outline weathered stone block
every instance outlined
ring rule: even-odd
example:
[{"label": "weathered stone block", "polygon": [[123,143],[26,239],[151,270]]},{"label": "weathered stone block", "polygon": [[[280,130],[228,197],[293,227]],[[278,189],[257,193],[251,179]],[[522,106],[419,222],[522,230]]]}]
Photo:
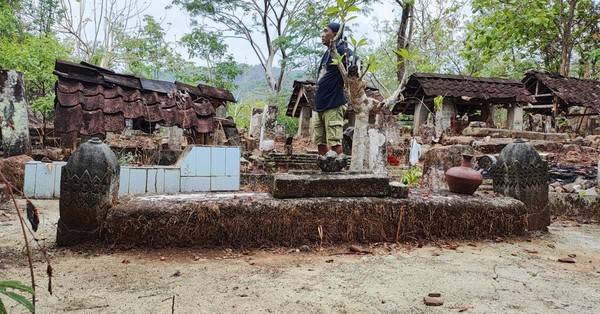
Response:
[{"label": "weathered stone block", "polygon": [[409,191],[409,187],[397,181],[393,181],[389,183],[390,193],[389,197],[396,198],[408,198]]},{"label": "weathered stone block", "polygon": [[177,161],[182,152],[181,150],[171,149],[167,149],[165,150],[160,150],[157,157],[158,161],[157,164],[160,165],[174,165]]},{"label": "weathered stone block", "polygon": [[345,172],[344,173],[320,174],[275,174],[272,188],[270,192],[276,198],[324,197],[334,197],[387,196],[389,192],[389,180],[387,175],[379,175],[359,173]]}]

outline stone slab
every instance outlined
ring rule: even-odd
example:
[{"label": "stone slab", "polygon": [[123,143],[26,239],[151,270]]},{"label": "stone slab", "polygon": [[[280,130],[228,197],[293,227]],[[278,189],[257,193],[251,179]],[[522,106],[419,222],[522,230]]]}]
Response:
[{"label": "stone slab", "polygon": [[389,183],[390,193],[390,197],[395,198],[408,198],[409,191],[409,187],[397,181],[393,181]]},{"label": "stone slab", "polygon": [[578,193],[565,193],[549,192],[549,209],[552,216],[563,216],[570,219],[589,220],[600,221],[600,198],[596,195],[582,195]]},{"label": "stone slab", "polygon": [[270,190],[271,194],[276,198],[328,197],[381,197],[389,195],[389,180],[387,175],[365,174],[347,174],[342,172],[329,174],[275,174],[273,184]]}]

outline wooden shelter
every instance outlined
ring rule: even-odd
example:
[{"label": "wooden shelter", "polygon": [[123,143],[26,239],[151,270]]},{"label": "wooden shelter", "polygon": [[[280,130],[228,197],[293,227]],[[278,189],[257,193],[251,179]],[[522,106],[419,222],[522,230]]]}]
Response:
[{"label": "wooden shelter", "polygon": [[528,112],[552,117],[552,126],[557,129],[556,117],[562,115],[568,118],[573,118],[578,121],[577,132],[581,127],[583,120],[587,117],[600,115],[600,81],[562,76],[556,73],[544,72],[532,70],[527,72],[522,81],[527,89],[536,99],[536,103],[523,108]]},{"label": "wooden shelter", "polygon": [[56,60],[54,74],[58,76],[56,87],[54,131],[62,134],[61,141],[63,147],[74,147],[75,139],[80,135],[87,136],[104,135],[108,132],[121,132],[127,129],[139,129],[150,134],[159,127],[177,127],[186,131],[188,139],[191,143],[210,144],[205,141],[213,134],[216,126],[235,127],[233,121],[217,117],[216,112],[221,106],[226,107],[228,101],[235,102],[233,95],[227,90],[200,84],[195,86],[182,83],[147,79],[119,73],[83,62],[79,64],[62,60]]},{"label": "wooden shelter", "polygon": [[[392,110],[393,114],[413,115],[413,126],[416,130],[427,121],[429,114],[438,115],[444,133],[459,134],[462,126],[466,126],[471,121],[484,121],[493,125],[492,116],[496,107],[505,107],[508,111],[507,125],[509,129],[518,130],[522,129],[522,107],[526,106],[531,103],[535,103],[535,99],[520,81],[509,79],[477,77],[457,75],[428,73],[415,73],[409,77],[406,88],[403,92],[404,99],[397,102]],[[442,108],[437,113],[434,107],[434,99],[438,96],[443,96]]]},{"label": "wooden shelter", "polygon": [[[311,80],[295,80],[293,84],[293,91],[287,106],[286,116],[299,118],[298,136],[308,136],[310,131],[310,121],[314,105],[315,92],[316,86],[315,81]],[[367,87],[365,90],[367,97],[373,98],[382,101],[384,100],[383,96],[379,93],[379,90],[373,87]],[[391,113],[385,109],[382,109],[377,111],[373,111],[370,115],[369,122],[374,124],[378,119],[376,117]],[[354,112],[351,105],[349,106],[346,115],[350,126],[354,126]],[[383,119],[379,119],[381,122]]]}]

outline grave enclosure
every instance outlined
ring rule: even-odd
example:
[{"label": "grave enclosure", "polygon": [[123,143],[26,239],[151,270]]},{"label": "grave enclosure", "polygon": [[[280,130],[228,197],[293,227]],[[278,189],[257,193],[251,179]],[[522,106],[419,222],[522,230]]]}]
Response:
[{"label": "grave enclosure", "polygon": [[[48,164],[33,162],[27,165],[38,178],[38,172],[56,174],[50,182],[60,182],[61,191],[67,187],[69,194],[60,195],[61,219],[58,245],[75,245],[89,241],[128,245],[158,247],[165,246],[211,246],[258,247],[266,245],[308,245],[353,242],[390,242],[417,239],[429,240],[439,238],[490,238],[523,234],[527,227],[527,211],[523,202],[509,197],[487,195],[467,196],[440,191],[426,195],[424,191],[416,190],[409,193],[407,188],[390,183],[388,177],[371,174],[354,174],[346,171],[330,173],[310,171],[276,175],[270,192],[239,192],[239,150],[235,147],[192,146],[187,148],[175,167],[120,167],[115,165],[113,170],[95,169],[97,175],[72,173],[69,169],[69,177],[57,179],[56,172],[64,174],[70,163],[84,159],[72,157],[66,165],[49,167]],[[141,195],[124,198],[117,202],[113,195],[137,194],[138,190]],[[310,193],[312,186],[320,190],[315,196]],[[112,181],[101,173],[112,173]],[[38,191],[39,184],[34,184],[33,192]],[[70,221],[68,229],[61,221]],[[97,140],[89,140],[105,147]],[[25,186],[33,186],[28,180]]]}]

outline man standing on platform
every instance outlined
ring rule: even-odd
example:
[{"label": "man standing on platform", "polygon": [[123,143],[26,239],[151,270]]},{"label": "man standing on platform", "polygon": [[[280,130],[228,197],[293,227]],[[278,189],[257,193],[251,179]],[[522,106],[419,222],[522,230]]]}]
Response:
[{"label": "man standing on platform", "polygon": [[[321,35],[322,43],[328,48],[321,60],[319,77],[316,84],[315,106],[313,114],[313,142],[317,145],[319,155],[325,155],[330,149],[339,155],[343,153],[342,141],[343,135],[344,117],[346,110],[346,98],[344,92],[344,83],[343,78],[337,66],[332,63],[331,41],[335,38],[340,29],[340,23],[332,22],[327,25],[323,30]],[[343,61],[344,65],[353,52],[345,47],[341,35],[335,45],[338,55],[345,55]]]}]

